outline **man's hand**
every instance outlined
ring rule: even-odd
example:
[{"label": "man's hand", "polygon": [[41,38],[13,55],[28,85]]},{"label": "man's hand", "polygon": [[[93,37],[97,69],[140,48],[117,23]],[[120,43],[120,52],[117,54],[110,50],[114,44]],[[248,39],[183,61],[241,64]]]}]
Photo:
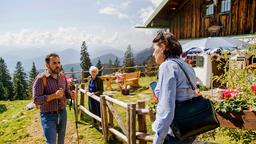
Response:
[{"label": "man's hand", "polygon": [[64,90],[61,88],[55,92],[55,99],[58,99],[63,98],[64,94]]},{"label": "man's hand", "polygon": [[77,94],[75,90],[72,90],[70,93],[70,95],[73,100],[77,99]]},{"label": "man's hand", "polygon": [[63,98],[64,94],[64,90],[60,88],[59,90],[58,90],[54,93],[50,95],[47,95],[46,101],[49,102],[53,100]]}]

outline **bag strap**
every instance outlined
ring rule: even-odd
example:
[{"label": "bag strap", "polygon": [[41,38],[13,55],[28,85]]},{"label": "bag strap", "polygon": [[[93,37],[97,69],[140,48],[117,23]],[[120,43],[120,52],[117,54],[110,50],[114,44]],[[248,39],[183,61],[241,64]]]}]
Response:
[{"label": "bag strap", "polygon": [[47,84],[46,74],[44,73],[43,72],[42,79],[44,90],[46,88]]},{"label": "bag strap", "polygon": [[[45,72],[44,74],[43,72],[42,77],[43,87],[46,88],[47,84],[47,80]],[[62,72],[60,72],[61,79],[65,81],[66,82],[65,74]]]},{"label": "bag strap", "polygon": [[175,62],[176,62],[182,70],[184,73],[191,86],[192,90],[196,90],[196,89],[192,82],[187,73],[183,67],[180,62],[174,59],[171,60]]}]

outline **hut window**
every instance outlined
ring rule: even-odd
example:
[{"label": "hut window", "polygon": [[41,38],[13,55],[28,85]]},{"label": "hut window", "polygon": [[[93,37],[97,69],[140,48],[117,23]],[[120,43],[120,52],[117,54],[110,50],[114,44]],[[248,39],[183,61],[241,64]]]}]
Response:
[{"label": "hut window", "polygon": [[222,0],[221,5],[221,12],[227,12],[231,10],[231,0]]},{"label": "hut window", "polygon": [[206,5],[206,15],[208,16],[209,15],[213,15],[214,13],[214,4],[208,4],[210,5]]},{"label": "hut window", "polygon": [[187,59],[191,60],[193,62],[189,63],[193,66],[191,67],[203,67],[204,65],[204,57],[202,56],[187,56]]}]

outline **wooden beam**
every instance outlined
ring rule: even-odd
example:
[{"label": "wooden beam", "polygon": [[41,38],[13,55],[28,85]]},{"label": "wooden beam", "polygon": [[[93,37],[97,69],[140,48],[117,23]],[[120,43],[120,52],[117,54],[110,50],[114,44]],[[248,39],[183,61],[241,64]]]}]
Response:
[{"label": "wooden beam", "polygon": [[128,142],[128,140],[126,136],[117,130],[113,128],[109,128],[109,131],[115,135],[123,140],[123,141]]},{"label": "wooden beam", "polygon": [[[80,90],[85,88],[85,85],[83,84],[81,84],[81,88],[78,88],[78,89],[80,92],[80,106],[84,106],[84,96],[85,94]],[[83,115],[81,112],[80,108],[78,111],[78,118],[80,121]]]},{"label": "wooden beam", "polygon": [[126,143],[131,144],[131,131],[130,128],[131,130],[131,125],[129,124],[131,124],[130,120],[131,120],[130,116],[131,117],[130,111],[131,113],[130,109],[130,105],[128,105],[127,110],[127,116],[128,130],[128,136],[127,134],[128,142]]},{"label": "wooden beam", "polygon": [[[84,94],[86,94],[86,90],[84,88],[85,88],[84,84],[82,84],[81,84],[81,88],[79,88],[79,91]],[[82,86],[83,85],[83,87]]]},{"label": "wooden beam", "polygon": [[80,94],[85,94],[90,97],[99,102],[100,102],[100,97],[96,95],[92,95],[90,92],[86,92],[88,91],[83,88],[85,87],[81,88],[78,90],[82,93]]},{"label": "wooden beam", "polygon": [[84,91],[83,93],[85,86],[84,84],[81,84],[81,88],[79,88],[80,94],[80,105],[84,106],[84,93],[85,95]]},{"label": "wooden beam", "polygon": [[96,95],[92,95],[91,93],[87,92],[87,95],[97,101],[100,102],[100,97]]},{"label": "wooden beam", "polygon": [[100,122],[102,122],[101,118],[96,115],[92,113],[88,110],[82,106],[80,104],[79,108],[80,110],[88,115],[93,118]]},{"label": "wooden beam", "polygon": [[101,116],[102,122],[102,130],[104,137],[105,143],[109,142],[108,141],[108,125],[107,112],[106,103],[105,96],[101,96],[100,99]]},{"label": "wooden beam", "polygon": [[83,70],[81,70],[81,82],[84,83],[85,81],[84,82],[85,75]]},{"label": "wooden beam", "polygon": [[116,120],[117,120],[118,124],[122,130],[125,135],[127,136],[128,134],[128,132],[123,122],[121,117],[111,104],[108,102],[106,102],[107,105],[109,109],[113,115]]},{"label": "wooden beam", "polygon": [[[147,132],[146,122],[146,118],[145,114],[141,114],[139,115],[138,116],[138,127],[140,132],[148,133]],[[145,101],[138,101],[138,108],[145,108]],[[146,144],[146,141],[142,140],[141,141],[140,139],[139,144]]]},{"label": "wooden beam", "polygon": [[136,111],[136,113],[140,115],[143,114],[149,114],[149,110],[144,108],[137,108]]},{"label": "wooden beam", "polygon": [[110,97],[106,95],[105,96],[106,100],[118,105],[123,107],[126,108],[128,107],[128,104],[124,102],[118,100]]},{"label": "wooden beam", "polygon": [[179,2],[169,1],[169,3],[167,4],[172,5],[176,5],[177,7],[178,3]]},{"label": "wooden beam", "polygon": [[[108,106],[107,109],[108,107],[108,123],[109,127],[113,127],[114,125],[114,121],[113,123],[114,118],[113,120],[113,115],[110,110]],[[113,136],[110,132],[109,134],[109,139],[112,139],[112,135]],[[114,103],[111,102],[106,102],[112,104]]]},{"label": "wooden beam", "polygon": [[129,134],[128,140],[128,144],[136,144],[136,104],[129,104],[128,111],[129,111],[128,120],[129,124],[128,122],[128,136]]},{"label": "wooden beam", "polygon": [[173,13],[170,17],[173,17],[179,10],[185,6],[185,4],[189,2],[191,0],[185,0]]},{"label": "wooden beam", "polygon": [[255,12],[256,14],[256,1],[254,0],[253,0],[251,12],[252,12],[251,21],[251,29],[250,33],[254,33],[255,31],[255,26],[256,16]]},{"label": "wooden beam", "polygon": [[142,132],[136,132],[136,137],[137,139],[146,141],[151,142],[153,141],[154,135],[150,135]]}]

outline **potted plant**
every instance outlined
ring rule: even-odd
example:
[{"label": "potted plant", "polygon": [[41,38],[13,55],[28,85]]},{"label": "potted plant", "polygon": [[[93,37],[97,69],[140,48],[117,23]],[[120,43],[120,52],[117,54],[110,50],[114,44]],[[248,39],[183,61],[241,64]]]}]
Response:
[{"label": "potted plant", "polygon": [[[233,128],[252,129],[256,129],[256,105],[255,88],[256,81],[255,77],[256,69],[252,72],[248,72],[246,67],[242,69],[240,68],[230,68],[229,66],[230,60],[229,63],[225,64],[224,70],[225,72],[223,75],[214,77],[214,79],[220,82],[225,89],[221,91],[220,95],[218,99],[211,99],[214,103],[218,118],[222,127]],[[256,52],[256,47],[253,51]],[[251,50],[250,53],[254,53]]]},{"label": "potted plant", "polygon": [[151,123],[152,122],[154,122],[156,118],[156,111],[157,103],[155,100],[151,102],[148,107],[149,109],[149,113]]},{"label": "potted plant", "polygon": [[130,91],[130,87],[131,89],[130,85],[123,84],[125,85],[120,85],[120,89],[122,94],[125,95],[129,95]]}]

